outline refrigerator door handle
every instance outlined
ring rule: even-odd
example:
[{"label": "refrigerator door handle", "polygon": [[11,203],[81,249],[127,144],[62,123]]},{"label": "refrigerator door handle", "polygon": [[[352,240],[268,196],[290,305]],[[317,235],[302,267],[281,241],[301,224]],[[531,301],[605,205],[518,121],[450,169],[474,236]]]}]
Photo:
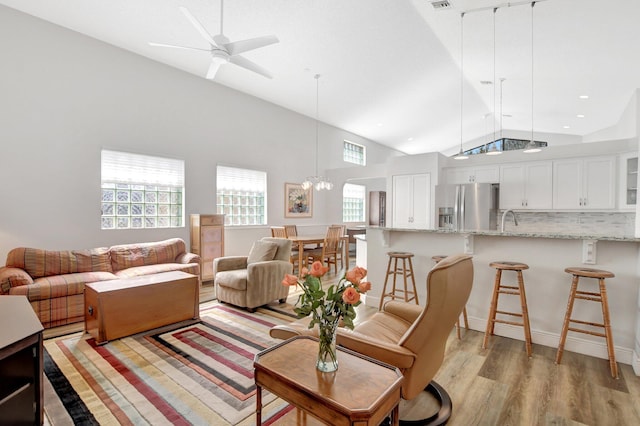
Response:
[{"label": "refrigerator door handle", "polygon": [[459,198],[460,208],[460,220],[459,231],[464,231],[465,223],[465,193],[466,187],[462,186],[460,194],[460,200]]}]

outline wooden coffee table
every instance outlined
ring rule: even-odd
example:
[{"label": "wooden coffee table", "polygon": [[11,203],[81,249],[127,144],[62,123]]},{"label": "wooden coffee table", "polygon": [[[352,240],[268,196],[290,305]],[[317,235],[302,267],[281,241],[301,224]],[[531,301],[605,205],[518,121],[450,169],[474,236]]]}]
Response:
[{"label": "wooden coffee table", "polygon": [[[401,396],[402,373],[394,367],[344,348],[338,348],[338,370],[333,373],[321,373],[315,367],[318,350],[318,339],[308,336],[297,336],[256,354],[254,362],[254,373],[257,390],[256,407],[256,424],[261,426],[262,388],[266,389],[298,408],[277,424],[314,424],[313,420],[317,419],[326,424],[335,426],[342,425],[378,425],[390,414],[394,425],[398,425],[398,407]],[[307,412],[311,417],[306,419]]]},{"label": "wooden coffee table", "polygon": [[180,271],[172,271],[148,275],[86,284],[85,289],[85,331],[93,336],[99,345],[115,339],[186,320],[199,318],[199,289],[197,276]]}]

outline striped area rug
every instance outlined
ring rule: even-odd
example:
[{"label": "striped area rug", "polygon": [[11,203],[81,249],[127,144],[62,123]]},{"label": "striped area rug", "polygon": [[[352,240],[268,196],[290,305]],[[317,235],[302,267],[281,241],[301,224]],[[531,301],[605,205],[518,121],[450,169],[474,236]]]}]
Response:
[{"label": "striped area rug", "polygon": [[[268,330],[275,325],[290,322],[292,318],[271,309],[261,309],[251,314],[245,311],[214,302],[201,309],[201,321],[175,329],[160,329],[116,340],[101,346],[96,345],[94,339],[82,333],[45,340],[45,421],[54,426],[71,424],[132,425],[190,424],[199,425],[255,425],[255,388],[253,376],[253,360],[256,353],[277,343],[268,334]],[[265,391],[263,395],[263,424],[271,424],[294,408]]]}]

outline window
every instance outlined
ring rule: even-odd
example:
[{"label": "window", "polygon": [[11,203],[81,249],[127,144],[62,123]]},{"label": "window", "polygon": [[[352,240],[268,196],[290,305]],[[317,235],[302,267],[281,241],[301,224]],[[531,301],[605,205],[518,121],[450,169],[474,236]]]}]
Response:
[{"label": "window", "polygon": [[365,186],[346,183],[343,188],[343,222],[365,222],[365,200],[366,190]]},{"label": "window", "polygon": [[343,161],[365,166],[366,162],[366,158],[365,147],[345,140],[343,150]]},{"label": "window", "polygon": [[102,150],[101,157],[101,229],[125,229],[182,227],[184,223],[183,197],[184,187],[184,161],[180,160],[114,151]]},{"label": "window", "polygon": [[225,215],[225,225],[231,226],[252,225],[266,225],[266,172],[222,166],[217,166],[217,213]]}]

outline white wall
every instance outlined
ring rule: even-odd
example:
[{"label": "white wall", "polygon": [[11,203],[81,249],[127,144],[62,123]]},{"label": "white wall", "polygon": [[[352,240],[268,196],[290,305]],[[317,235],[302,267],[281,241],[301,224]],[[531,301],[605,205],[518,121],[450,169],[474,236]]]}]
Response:
[{"label": "white wall", "polygon": [[[1,162],[0,173],[2,208],[0,212],[0,263],[12,247],[27,246],[54,249],[77,249],[131,242],[152,241],[176,236],[188,240],[188,229],[101,231],[100,224],[100,151],[105,148],[184,159],[186,168],[185,213],[215,213],[215,176],[217,164],[259,169],[268,172],[268,220],[271,225],[284,223],[284,182],[299,182],[314,172],[315,120],[206,80],[177,70],[0,5],[0,51],[3,55],[0,70],[0,126]],[[346,139],[366,146],[369,162],[374,165],[400,153],[339,129],[322,124],[320,128],[320,169],[345,167],[342,157],[342,140]],[[333,220],[334,213],[327,208],[333,198],[341,198],[340,190],[315,196],[313,219],[286,220],[310,229]],[[252,240],[269,232],[263,227],[226,231],[227,254],[246,253]]]}]

